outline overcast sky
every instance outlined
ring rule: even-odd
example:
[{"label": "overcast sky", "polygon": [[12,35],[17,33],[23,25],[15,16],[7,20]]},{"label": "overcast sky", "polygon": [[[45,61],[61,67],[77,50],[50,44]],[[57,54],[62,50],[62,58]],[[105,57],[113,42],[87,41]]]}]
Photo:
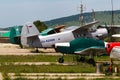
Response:
[{"label": "overcast sky", "polygon": [[[16,25],[20,25],[24,24],[24,23],[29,21],[31,22],[37,20],[45,21],[57,18],[64,17],[77,14],[80,12],[79,9],[81,1],[82,1],[82,2],[84,6],[84,11],[86,12],[90,12],[93,8],[96,11],[98,11],[111,10],[111,0],[0,0],[0,26],[3,27],[7,27]],[[113,0],[114,4],[114,10],[116,10],[120,9],[120,0]]]}]

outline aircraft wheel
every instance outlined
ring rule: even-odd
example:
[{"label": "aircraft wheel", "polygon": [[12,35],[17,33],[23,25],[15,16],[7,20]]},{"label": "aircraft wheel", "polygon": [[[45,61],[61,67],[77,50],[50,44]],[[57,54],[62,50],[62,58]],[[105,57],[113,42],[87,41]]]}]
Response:
[{"label": "aircraft wheel", "polygon": [[36,49],[36,53],[39,53],[39,51],[37,47]]},{"label": "aircraft wheel", "polygon": [[60,58],[59,58],[58,62],[60,63],[64,63],[64,58],[62,57]]},{"label": "aircraft wheel", "polygon": [[79,62],[84,62],[85,61],[85,57],[80,57]]},{"label": "aircraft wheel", "polygon": [[88,63],[93,65],[94,66],[95,66],[95,62],[94,59],[90,58],[88,61]]},{"label": "aircraft wheel", "polygon": [[18,45],[21,47],[19,48],[23,48],[23,45],[22,44]]}]

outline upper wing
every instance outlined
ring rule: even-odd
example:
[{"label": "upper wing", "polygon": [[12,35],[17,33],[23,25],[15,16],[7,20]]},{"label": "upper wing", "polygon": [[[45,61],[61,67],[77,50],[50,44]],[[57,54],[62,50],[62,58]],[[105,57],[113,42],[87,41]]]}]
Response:
[{"label": "upper wing", "polygon": [[73,32],[77,32],[81,30],[82,29],[88,29],[92,27],[93,25],[98,23],[98,21],[95,21],[88,23],[74,30]]},{"label": "upper wing", "polygon": [[71,26],[66,28],[65,27],[64,31],[68,31],[73,30],[71,31],[78,29],[80,27],[78,26]]},{"label": "upper wing", "polygon": [[[94,54],[92,55],[99,54],[104,54],[102,53],[106,50],[105,49],[104,47],[92,46],[94,47],[90,47],[85,49],[79,49],[73,53],[83,55],[87,55]],[[99,49],[99,53],[98,51]]]},{"label": "upper wing", "polygon": [[94,21],[90,23],[88,23],[78,28],[73,30],[72,32],[75,38],[80,37],[91,37],[90,33],[88,31],[94,24],[98,23],[98,21]]}]

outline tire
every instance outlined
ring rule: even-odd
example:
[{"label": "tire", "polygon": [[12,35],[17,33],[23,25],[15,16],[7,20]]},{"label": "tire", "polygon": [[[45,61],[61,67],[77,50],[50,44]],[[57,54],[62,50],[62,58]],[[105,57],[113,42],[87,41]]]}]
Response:
[{"label": "tire", "polygon": [[64,63],[64,59],[62,58],[63,57],[59,58],[58,62],[60,63]]},{"label": "tire", "polygon": [[94,59],[90,58],[88,61],[88,63],[94,65],[92,66],[96,66]]},{"label": "tire", "polygon": [[80,57],[79,62],[84,62],[85,61],[85,57]]},{"label": "tire", "polygon": [[39,51],[40,50],[36,49],[36,53],[39,53]]}]

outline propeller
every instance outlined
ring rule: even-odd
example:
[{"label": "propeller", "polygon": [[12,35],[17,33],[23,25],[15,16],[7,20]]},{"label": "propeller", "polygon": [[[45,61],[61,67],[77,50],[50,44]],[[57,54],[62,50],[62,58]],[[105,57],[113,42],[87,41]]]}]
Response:
[{"label": "propeller", "polygon": [[108,32],[108,36],[110,33],[110,26],[109,28],[105,22],[105,27],[107,30]]}]

